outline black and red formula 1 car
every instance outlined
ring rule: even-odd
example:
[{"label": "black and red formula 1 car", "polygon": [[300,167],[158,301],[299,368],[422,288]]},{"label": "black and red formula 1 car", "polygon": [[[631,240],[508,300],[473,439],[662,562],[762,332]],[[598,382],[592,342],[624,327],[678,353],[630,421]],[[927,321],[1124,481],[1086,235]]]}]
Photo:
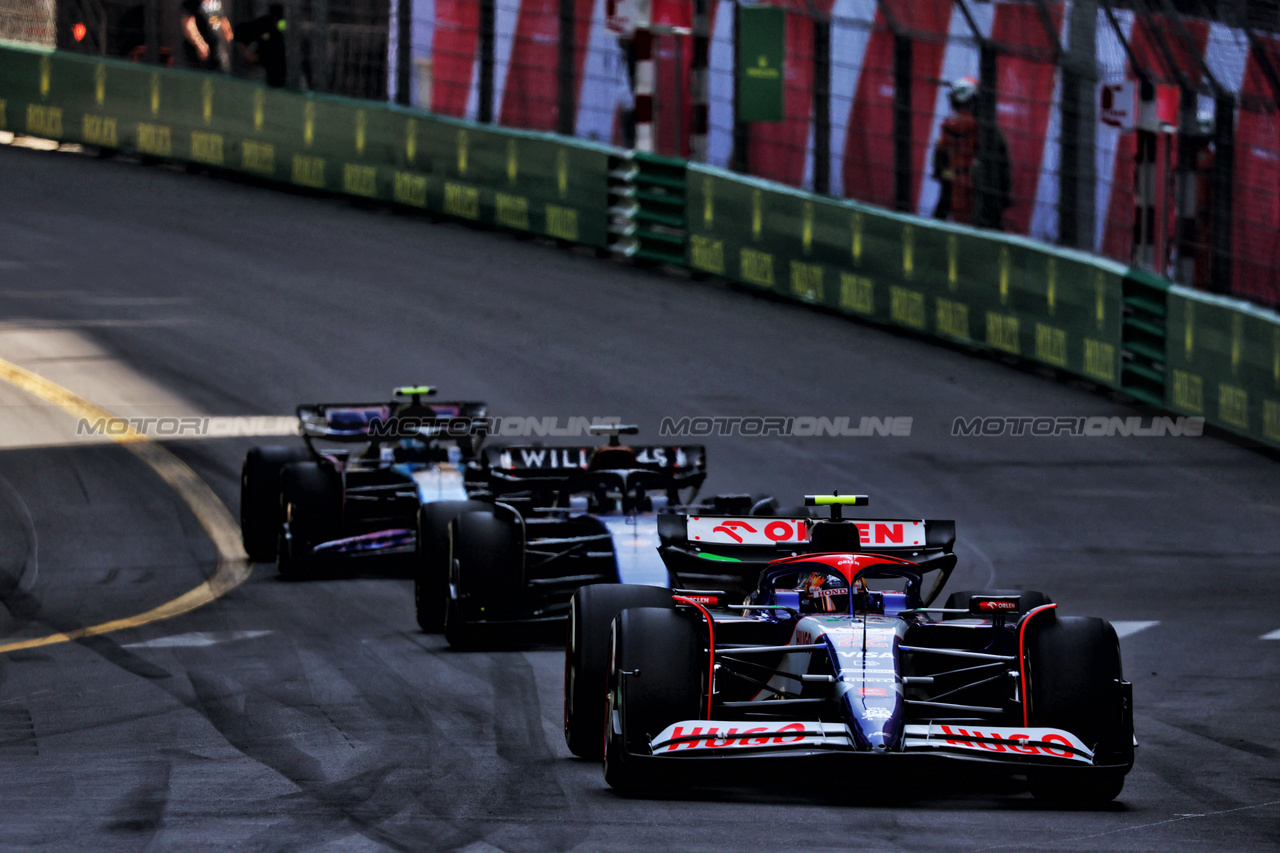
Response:
[{"label": "black and red formula 1 car", "polygon": [[[943,608],[931,605],[954,568],[955,558],[919,561],[862,549],[861,523],[841,518],[841,507],[866,505],[865,496],[806,497],[807,504],[832,506],[832,519],[809,522],[803,541],[784,542],[742,605],[718,592],[615,585],[583,587],[573,596],[566,660],[566,737],[574,754],[603,758],[606,782],[622,790],[722,778],[728,768],[739,781],[752,772],[775,774],[785,767],[800,773],[850,761],[862,775],[947,762],[978,762],[1026,779],[1034,795],[1051,800],[1095,805],[1117,797],[1134,760],[1132,692],[1123,677],[1116,631],[1103,619],[1064,616],[1043,593],[1017,590],[962,591],[951,594]],[[951,522],[924,522],[916,532],[950,553]],[[730,557],[735,545],[706,546]]]}]

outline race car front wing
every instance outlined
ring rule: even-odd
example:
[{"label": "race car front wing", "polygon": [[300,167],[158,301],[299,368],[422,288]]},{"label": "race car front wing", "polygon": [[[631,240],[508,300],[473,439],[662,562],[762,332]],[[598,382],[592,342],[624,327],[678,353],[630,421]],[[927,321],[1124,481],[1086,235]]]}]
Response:
[{"label": "race car front wing", "polygon": [[[856,752],[854,737],[845,724],[801,721],[779,722],[690,720],[671,724],[650,742],[653,757],[726,756],[771,753],[830,751]],[[1060,729],[1046,728],[973,726],[969,724],[906,724],[901,752],[958,756],[1016,763],[1093,764],[1094,753],[1072,733]]]}]

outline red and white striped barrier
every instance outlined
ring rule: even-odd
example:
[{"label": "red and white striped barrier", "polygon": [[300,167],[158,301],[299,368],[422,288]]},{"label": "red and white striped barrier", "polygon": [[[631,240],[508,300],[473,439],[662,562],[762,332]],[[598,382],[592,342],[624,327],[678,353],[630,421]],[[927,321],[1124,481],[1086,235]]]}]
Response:
[{"label": "red and white striped barrier", "polygon": [[653,101],[655,74],[655,67],[653,59],[653,34],[651,28],[651,0],[636,0],[637,16],[634,38],[635,60],[635,150],[643,152],[654,153],[653,116]]}]

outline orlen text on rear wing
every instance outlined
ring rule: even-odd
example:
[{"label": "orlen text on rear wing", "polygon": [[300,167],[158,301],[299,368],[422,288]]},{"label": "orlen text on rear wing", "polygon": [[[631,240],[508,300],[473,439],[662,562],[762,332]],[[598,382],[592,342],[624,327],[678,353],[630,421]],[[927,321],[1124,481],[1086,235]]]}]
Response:
[{"label": "orlen text on rear wing", "polygon": [[954,565],[955,522],[950,520],[908,519],[855,519],[839,522],[808,518],[753,516],[726,516],[672,514],[659,516],[658,525],[661,552],[667,565],[684,587],[739,588],[751,582],[770,561],[810,550],[811,533],[815,524],[847,524],[857,527],[863,551],[888,554],[915,562],[927,571],[942,570],[947,574]]},{"label": "orlen text on rear wing", "polygon": [[[820,519],[783,517],[686,515],[674,514],[664,518],[659,531],[663,545],[683,545],[731,554],[738,548],[765,547],[774,558],[781,556],[778,549],[794,544],[798,549],[809,542],[811,527]],[[955,522],[950,520],[882,519],[852,519],[847,522],[859,530],[863,550],[906,556],[898,552],[920,553],[927,551],[951,552],[955,537]]]}]

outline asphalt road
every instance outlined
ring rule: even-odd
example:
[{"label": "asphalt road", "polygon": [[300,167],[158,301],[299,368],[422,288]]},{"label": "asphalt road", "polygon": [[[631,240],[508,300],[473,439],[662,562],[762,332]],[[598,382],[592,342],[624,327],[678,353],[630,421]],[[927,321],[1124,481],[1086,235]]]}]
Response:
[{"label": "asphalt road", "polygon": [[[990,585],[1043,589],[1068,613],[1105,616],[1132,631],[1122,640],[1141,749],[1120,801],[1104,811],[1048,811],[1016,787],[910,779],[886,786],[874,766],[835,791],[803,778],[669,798],[625,799],[606,788],[598,766],[570,758],[561,734],[562,655],[547,646],[502,653],[455,653],[414,625],[410,583],[396,564],[306,584],[282,583],[268,565],[223,599],[183,617],[87,640],[0,655],[0,849],[147,850],[236,847],[253,850],[608,850],[835,849],[896,850],[1275,850],[1280,844],[1280,641],[1261,638],[1280,628],[1280,470],[1273,458],[1217,438],[952,437],[955,417],[1141,415],[1140,411],[1089,388],[822,313],[479,230],[118,160],[0,148],[0,353],[104,406],[211,415],[285,414],[304,401],[383,398],[397,383],[434,382],[449,396],[488,400],[495,415],[624,417],[655,442],[661,418],[687,416],[912,417],[909,437],[709,438],[710,490],[798,495],[835,488],[869,493],[879,514],[956,518],[962,564],[951,588]],[[0,569],[0,643],[137,613],[189,589],[214,569],[214,551],[174,492],[126,450],[36,428],[11,389],[0,401]],[[243,438],[169,442],[236,512]]]}]

